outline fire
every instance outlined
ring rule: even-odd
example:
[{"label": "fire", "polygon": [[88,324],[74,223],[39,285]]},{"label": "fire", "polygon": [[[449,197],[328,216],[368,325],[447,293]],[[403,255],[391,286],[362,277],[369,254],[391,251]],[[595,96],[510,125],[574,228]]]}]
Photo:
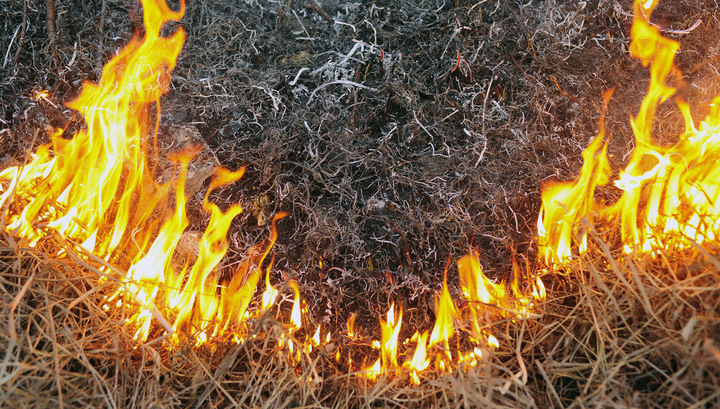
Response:
[{"label": "fire", "polygon": [[[525,271],[521,270],[517,263],[513,261],[513,278],[509,286],[505,282],[495,283],[485,276],[480,266],[478,253],[474,251],[459,260],[457,264],[460,275],[461,287],[468,302],[466,308],[458,309],[453,301],[447,283],[447,270],[441,293],[435,300],[436,312],[436,320],[428,339],[428,332],[415,332],[411,339],[405,342],[415,342],[415,349],[410,358],[406,358],[403,363],[399,364],[399,350],[398,337],[402,323],[402,310],[396,315],[394,303],[389,309],[386,320],[381,320],[382,341],[373,341],[373,347],[381,350],[381,356],[359,374],[371,379],[376,379],[383,374],[395,373],[403,368],[407,370],[411,381],[418,385],[420,381],[419,374],[428,369],[433,364],[437,372],[447,372],[453,369],[453,361],[475,367],[483,358],[483,348],[497,348],[501,345],[498,340],[488,329],[495,318],[522,319],[528,317],[535,304],[545,298],[545,289],[539,277],[533,277],[530,271],[530,266],[527,262]],[[460,351],[453,357],[450,339],[466,332],[474,345],[468,353]],[[455,325],[456,321],[470,324],[470,329],[460,328]],[[411,351],[403,351],[407,354]]]},{"label": "fire", "polygon": [[[86,82],[79,97],[67,105],[82,114],[87,128],[66,139],[61,129],[54,133],[49,144],[39,147],[26,165],[0,171],[0,200],[5,228],[24,245],[35,246],[41,240],[56,237],[67,245],[66,249],[95,254],[107,263],[125,266],[128,273],[118,279],[118,289],[106,297],[103,309],[124,306],[128,308],[127,324],[138,342],[143,342],[162,329],[172,343],[186,338],[196,346],[220,338],[241,342],[248,334],[247,321],[276,307],[283,287],[272,285],[272,261],[265,263],[278,236],[276,223],[285,213],[273,217],[269,242],[252,248],[227,281],[217,270],[228,249],[227,234],[233,220],[244,210],[237,204],[222,209],[209,199],[214,189],[238,181],[245,172],[216,168],[201,206],[210,219],[192,257],[177,250],[188,229],[185,186],[190,164],[201,148],[189,147],[169,158],[175,165],[174,182],[156,183],[159,156],[157,140],[160,96],[168,91],[170,74],[186,38],[181,28],[167,38],[159,35],[166,22],[179,21],[184,13],[184,3],[174,12],[161,0],[143,0],[145,35],[134,39],[105,66],[99,84]],[[470,366],[480,365],[485,350],[501,345],[491,332],[494,318],[524,319],[545,293],[540,278],[532,276],[528,262],[524,270],[513,260],[513,280],[494,282],[484,275],[474,251],[457,261],[461,288],[467,302],[460,307],[453,301],[445,272],[441,293],[435,298],[435,322],[431,330],[415,331],[412,338],[400,343],[403,309],[393,303],[380,323],[381,337],[372,344],[379,352],[379,357],[360,373],[370,379],[405,371],[413,383],[420,383],[420,374],[431,367],[440,372],[452,371],[454,363]],[[297,282],[288,280],[294,296],[287,326],[283,326],[276,346],[295,364],[315,350],[333,351],[332,333],[318,325],[314,332],[302,328],[304,310]],[[347,320],[348,343],[365,341],[352,313]],[[263,273],[264,289],[256,308],[250,308]],[[35,98],[47,98],[46,91],[39,91]],[[334,354],[338,362],[342,359],[339,348]],[[354,367],[349,355],[348,366]]]},{"label": "fire", "polygon": [[447,285],[447,277],[445,276],[443,283],[443,288],[440,297],[436,301],[436,308],[437,314],[436,323],[430,336],[429,346],[441,343],[445,344],[447,350],[447,344],[454,331],[453,320],[457,313],[457,311],[450,295]]},{"label": "fire", "polygon": [[298,285],[294,280],[290,280],[289,284],[292,289],[294,293],[293,308],[292,306],[290,321],[293,329],[297,329],[301,327],[302,323],[302,317],[301,300]]},{"label": "fire", "polygon": [[417,340],[417,346],[411,360],[407,362],[403,365],[411,370],[410,374],[412,382],[416,384],[420,383],[418,374],[425,370],[430,366],[430,362],[427,358],[427,339],[428,333],[424,332],[420,334],[416,332]]},{"label": "fire", "polygon": [[650,67],[651,81],[638,113],[631,120],[636,145],[628,164],[612,183],[623,193],[616,203],[608,205],[596,202],[593,197],[596,187],[609,183],[612,173],[607,160],[607,143],[602,122],[600,133],[583,154],[584,164],[578,180],[568,183],[552,183],[543,188],[543,204],[538,223],[541,257],[547,265],[564,263],[587,250],[587,229],[582,226],[583,220],[590,225],[596,219],[609,223],[618,223],[624,252],[654,252],[660,249],[681,249],[689,247],[694,243],[716,242],[720,236],[720,170],[716,160],[720,155],[720,94],[711,102],[709,115],[699,124],[694,123],[688,104],[678,97],[674,100],[685,121],[685,129],[674,146],[666,147],[653,142],[652,127],[658,107],[678,91],[672,84],[680,81],[682,74],[673,62],[680,43],[662,36],[659,28],[650,23],[650,16],[657,4],[657,0],[635,1],[630,51],[646,67]]},{"label": "fire", "polygon": [[[129,265],[121,287],[106,299],[106,305],[132,304],[137,308],[127,323],[135,328],[135,339],[146,340],[151,332],[153,319],[159,319],[168,334],[181,329],[197,343],[202,343],[230,328],[238,328],[248,317],[248,308],[261,272],[260,267],[277,237],[274,218],[271,238],[264,250],[256,247],[227,284],[219,282],[217,268],[227,250],[226,235],[232,221],[243,209],[236,204],[223,211],[209,200],[210,193],[219,187],[239,180],[245,171],[216,170],[203,201],[203,209],[210,214],[210,221],[198,244],[196,260],[176,260],[175,250],[189,223],[185,215],[185,181],[189,164],[200,149],[191,147],[171,158],[176,164],[176,181],[161,185],[154,180],[158,156],[156,138],[159,123],[149,120],[152,109],[156,121],[160,118],[159,98],[169,87],[169,79],[185,39],[185,32],[180,27],[168,38],[159,33],[166,22],[180,20],[184,13],[184,1],[175,12],[161,0],[143,0],[145,35],[141,38],[135,38],[105,66],[99,84],[85,82],[78,98],[66,105],[83,115],[87,127],[69,139],[62,138],[63,130],[57,130],[49,144],[39,147],[25,166],[9,168],[0,173],[0,201],[7,230],[32,247],[43,238],[55,235],[103,258],[106,262]],[[262,309],[266,310],[275,303],[278,293],[271,283],[268,266]],[[47,98],[46,91],[38,91],[36,98]]]}]

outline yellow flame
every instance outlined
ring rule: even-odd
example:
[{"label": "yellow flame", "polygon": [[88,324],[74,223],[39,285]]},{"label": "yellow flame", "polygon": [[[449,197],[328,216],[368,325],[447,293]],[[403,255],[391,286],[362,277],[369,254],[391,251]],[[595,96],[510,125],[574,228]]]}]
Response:
[{"label": "yellow flame", "polygon": [[583,220],[591,223],[594,219],[597,208],[593,199],[593,194],[597,186],[607,185],[611,170],[607,157],[607,144],[605,140],[604,113],[608,102],[612,94],[612,90],[605,93],[603,108],[600,124],[600,131],[583,153],[584,162],[580,175],[576,181],[562,183],[552,182],[545,185],[542,190],[542,205],[538,220],[538,249],[540,258],[548,265],[555,263],[562,264],[570,260],[573,254],[572,242],[577,244],[580,252],[584,252],[587,247],[587,236],[586,231],[580,228]]},{"label": "yellow flame", "polygon": [[406,362],[404,366],[410,369],[411,382],[419,386],[420,382],[418,374],[428,368],[430,364],[430,360],[427,359],[427,341],[428,333],[426,331],[421,334],[417,332],[413,336],[413,338],[417,338],[417,343],[415,351],[411,360]]},{"label": "yellow flame", "polygon": [[[190,162],[201,149],[190,147],[171,159],[178,165],[173,183],[163,184],[155,183],[156,164],[161,162],[155,138],[159,125],[159,98],[168,89],[170,75],[186,37],[181,27],[167,38],[160,35],[163,24],[183,18],[185,6],[182,0],[178,11],[171,10],[163,0],[142,0],[145,30],[142,38],[136,37],[107,63],[98,84],[85,82],[79,97],[66,105],[83,115],[86,127],[68,140],[62,137],[62,129],[51,135],[51,143],[37,149],[26,166],[9,168],[0,173],[0,207],[5,211],[6,229],[33,247],[41,238],[56,234],[109,262],[129,265],[122,288],[107,297],[106,306],[115,299],[118,306],[126,299],[136,310],[127,323],[135,328],[135,338],[142,342],[151,334],[153,318],[159,318],[167,331],[183,329],[198,344],[248,319],[248,306],[257,286],[261,266],[277,237],[274,218],[271,238],[263,251],[257,246],[226,285],[218,281],[217,267],[227,251],[226,235],[231,222],[243,210],[238,204],[223,210],[209,200],[210,193],[218,187],[237,181],[244,174],[244,169],[234,172],[217,168],[203,202],[203,209],[210,214],[210,221],[197,243],[197,259],[177,260],[176,249],[188,226],[185,210],[185,181]],[[276,290],[270,285],[268,272],[266,291],[262,307],[266,309],[277,300]],[[38,91],[34,98],[47,98],[46,91]],[[156,156],[148,160],[149,152]]]},{"label": "yellow flame", "polygon": [[321,329],[321,324],[318,324],[318,326],[311,340],[312,345],[317,346],[319,346],[321,342],[320,343]]},{"label": "yellow flame", "polygon": [[440,297],[435,299],[436,307],[436,322],[434,327],[430,336],[429,345],[430,346],[440,343],[447,345],[448,341],[454,332],[453,318],[456,316],[456,309],[449,292],[447,285],[447,278],[445,273],[442,291]]},{"label": "yellow flame", "polygon": [[650,16],[658,1],[635,1],[630,51],[646,67],[650,67],[651,81],[646,95],[636,116],[630,119],[636,142],[634,150],[628,164],[613,184],[622,191],[622,196],[615,204],[607,205],[593,201],[596,185],[602,185],[609,173],[604,145],[600,148],[604,128],[601,122],[601,133],[585,152],[583,169],[577,181],[569,184],[549,184],[543,190],[543,207],[538,224],[541,258],[549,265],[566,261],[573,253],[572,247],[577,245],[577,254],[586,250],[584,229],[580,225],[580,219],[584,217],[591,223],[594,214],[600,214],[602,222],[619,220],[622,245],[625,252],[649,252],[660,249],[685,248],[695,243],[716,242],[720,234],[720,167],[715,163],[720,155],[720,96],[715,97],[710,107],[710,113],[698,126],[694,123],[688,104],[677,97],[675,103],[685,119],[685,129],[674,146],[662,146],[654,142],[652,132],[658,106],[674,95],[677,91],[671,84],[681,79],[682,74],[673,62],[680,43],[662,36],[659,28],[650,23]]},{"label": "yellow flame", "polygon": [[[497,346],[497,339],[491,335],[487,337],[483,336],[486,332],[483,328],[483,322],[494,315],[520,318],[525,317],[537,301],[544,299],[545,295],[545,290],[540,277],[532,277],[528,261],[524,272],[519,266],[513,255],[513,278],[510,284],[510,292],[504,282],[494,283],[484,275],[479,262],[479,254],[473,251],[458,261],[458,267],[462,289],[470,305],[470,311],[471,337],[475,340],[487,339],[488,346]],[[498,308],[489,308],[491,305]]]},{"label": "yellow flame", "polygon": [[357,312],[352,312],[354,313],[351,313],[347,320],[347,336],[350,338],[355,338],[356,334],[355,333],[355,321],[357,317]]},{"label": "yellow flame", "polygon": [[397,359],[398,353],[398,339],[402,323],[402,319],[403,313],[401,309],[395,314],[395,305],[393,302],[388,311],[386,320],[380,320],[382,338],[382,342],[373,341],[373,346],[380,349],[381,353],[380,358],[372,365],[364,370],[361,374],[371,379],[376,379],[379,375],[390,371],[394,371],[399,368]]},{"label": "yellow flame", "polygon": [[302,326],[301,303],[299,289],[297,284],[294,280],[290,280],[289,283],[290,287],[293,289],[294,295],[293,306],[291,312],[290,320],[291,324],[294,329],[298,329]]},{"label": "yellow flame", "polygon": [[381,343],[381,355],[384,369],[393,368],[397,367],[397,356],[398,338],[402,322],[403,311],[400,308],[396,317],[393,303],[387,313],[387,321],[381,321],[382,342]]},{"label": "yellow flame", "polygon": [[261,307],[263,311],[267,311],[271,306],[273,306],[276,300],[279,293],[277,289],[273,287],[270,281],[270,267],[266,271],[266,277],[265,281],[266,287],[263,293],[262,298],[262,307]]},{"label": "yellow flame", "polygon": [[[79,245],[106,261],[129,266],[120,289],[107,297],[101,308],[126,306],[132,313],[127,322],[138,341],[147,340],[153,332],[155,319],[160,320],[167,332],[186,334],[196,346],[231,331],[230,339],[239,342],[246,336],[247,319],[272,308],[280,295],[270,280],[272,262],[262,268],[278,236],[276,222],[286,214],[280,213],[272,219],[270,240],[253,248],[227,280],[222,280],[217,268],[228,250],[227,233],[233,220],[244,210],[237,204],[223,209],[209,200],[213,190],[241,179],[245,170],[216,169],[203,200],[203,210],[211,216],[193,255],[179,254],[178,247],[188,228],[185,185],[191,161],[201,150],[193,146],[170,158],[176,167],[173,182],[162,184],[155,182],[160,161],[157,140],[160,96],[168,90],[170,75],[186,36],[181,28],[169,37],[159,36],[164,23],[180,20],[184,13],[184,1],[177,12],[170,9],[163,0],[143,0],[145,31],[143,38],[135,38],[105,66],[99,84],[86,82],[79,97],[67,105],[81,114],[87,126],[68,140],[59,129],[52,135],[50,144],[39,147],[25,166],[9,168],[0,173],[0,206],[3,210],[7,229],[31,247],[43,238],[57,234],[73,245]],[[458,261],[462,290],[469,302],[468,309],[459,310],[451,298],[445,271],[442,291],[436,302],[436,321],[431,331],[417,332],[404,344],[416,343],[412,358],[403,363],[413,382],[420,383],[419,375],[433,364],[438,371],[451,371],[452,357],[448,343],[455,333],[455,321],[471,315],[473,340],[483,340],[487,346],[498,347],[498,340],[486,330],[482,318],[494,314],[515,318],[526,316],[534,301],[546,296],[540,277],[531,277],[528,263],[524,271],[513,260],[513,278],[509,286],[491,281],[483,274],[476,251]],[[381,355],[364,373],[370,379],[399,370],[399,348],[398,340],[404,312],[393,303],[381,323],[381,341],[373,341]],[[543,207],[552,223],[539,222],[551,258],[569,257],[568,249],[558,252],[553,233],[560,228],[570,248],[576,235],[573,224],[587,215],[590,204],[558,220],[556,208]],[[629,192],[672,167],[677,162],[654,153],[659,167],[638,172],[628,171],[616,184]],[[280,350],[286,347],[297,363],[301,354],[331,340],[329,331],[323,336],[320,324],[312,337],[297,346],[290,336],[282,335],[277,343]],[[712,233],[701,233],[704,218],[670,219],[665,228],[710,238]],[[290,318],[291,332],[302,326],[302,304],[297,282],[288,282],[295,294]],[[477,345],[473,351],[457,355],[457,361],[476,366],[483,353]],[[249,310],[263,271],[265,275],[265,288],[260,301],[260,311]],[[347,337],[356,338],[355,312],[347,320]],[[599,136],[596,150],[587,161],[604,156],[603,138]],[[686,192],[699,197],[704,188],[692,186]],[[554,198],[561,208],[574,205],[563,198]],[[595,189],[587,183],[603,184],[604,180],[585,182],[582,192]],[[705,140],[703,150],[715,155],[713,146]],[[38,99],[48,98],[43,92],[36,93]],[[641,114],[633,126],[642,125]],[[690,109],[681,107],[688,118]],[[643,11],[649,13],[654,3]]]}]

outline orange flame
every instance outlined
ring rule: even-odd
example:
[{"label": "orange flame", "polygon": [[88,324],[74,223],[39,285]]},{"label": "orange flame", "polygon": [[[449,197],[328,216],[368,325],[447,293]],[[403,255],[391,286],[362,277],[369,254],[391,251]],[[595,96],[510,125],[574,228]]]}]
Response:
[{"label": "orange flame", "polygon": [[[32,247],[42,238],[55,233],[110,262],[130,264],[121,288],[106,300],[121,306],[126,297],[138,308],[128,322],[136,328],[135,338],[143,342],[150,335],[153,318],[159,319],[168,333],[185,327],[190,337],[201,343],[248,319],[248,306],[255,291],[263,263],[277,237],[275,222],[282,214],[273,219],[271,239],[264,251],[256,247],[226,286],[218,281],[217,267],[227,251],[226,235],[232,221],[243,209],[236,204],[223,211],[209,200],[210,193],[218,187],[235,182],[243,176],[244,169],[234,172],[217,168],[203,202],[203,209],[210,214],[210,220],[198,243],[196,261],[175,260],[178,244],[188,226],[185,210],[185,181],[189,164],[200,149],[190,147],[174,158],[179,171],[176,183],[160,185],[154,181],[156,159],[148,160],[150,146],[148,137],[157,135],[158,123],[150,124],[150,110],[156,109],[155,118],[159,118],[159,97],[168,90],[170,74],[186,37],[181,27],[169,37],[160,36],[161,27],[169,21],[179,21],[185,12],[183,0],[178,11],[171,10],[163,0],[143,0],[145,35],[134,39],[105,65],[99,84],[85,82],[79,97],[66,105],[84,116],[87,128],[77,133],[69,140],[61,137],[62,129],[52,135],[50,144],[39,147],[25,166],[9,168],[0,173],[0,203],[6,228]],[[267,310],[277,300],[277,291],[270,283],[268,269],[262,307]]]},{"label": "orange flame", "polygon": [[548,266],[553,262],[564,263],[572,257],[572,245],[573,239],[577,243],[580,251],[585,251],[587,247],[587,233],[583,230],[577,231],[578,227],[583,220],[592,221],[597,207],[593,199],[593,194],[597,186],[607,185],[611,170],[607,157],[607,143],[605,143],[604,113],[613,90],[606,92],[603,105],[603,114],[600,121],[600,132],[583,153],[584,164],[579,177],[575,182],[559,183],[549,183],[542,189],[542,205],[538,220],[538,244],[539,255]]},{"label": "orange flame", "polygon": [[416,331],[415,336],[417,336],[417,345],[414,353],[412,359],[403,365],[411,370],[410,374],[412,382],[419,386],[420,381],[418,374],[428,368],[430,364],[430,360],[427,359],[427,339],[428,333],[424,332],[419,335]]},{"label": "orange flame", "polygon": [[[254,247],[227,283],[219,279],[218,266],[228,250],[227,233],[234,218],[243,211],[238,204],[223,210],[208,199],[213,190],[242,178],[244,169],[234,172],[217,168],[203,200],[203,210],[210,214],[210,221],[197,243],[197,256],[178,261],[177,248],[188,227],[185,184],[190,163],[200,150],[190,147],[175,157],[177,177],[175,183],[159,184],[154,180],[156,158],[147,158],[150,151],[158,155],[156,144],[152,150],[147,136],[156,137],[159,123],[149,124],[149,110],[159,110],[159,97],[168,90],[169,76],[185,39],[181,28],[168,38],[159,36],[163,24],[183,18],[184,2],[178,11],[170,10],[163,0],[143,0],[145,37],[135,39],[105,66],[99,84],[85,83],[80,96],[67,105],[82,114],[88,127],[67,141],[59,130],[51,138],[51,143],[40,147],[27,165],[0,171],[0,206],[7,229],[31,246],[44,237],[56,235],[102,257],[105,261],[129,266],[120,288],[106,299],[105,309],[113,304],[133,306],[129,320],[138,341],[145,341],[153,332],[153,323],[158,319],[173,341],[183,333],[198,345],[229,333],[236,342],[247,336],[247,319],[269,310],[276,304],[279,292],[270,281],[272,261],[262,268],[278,236],[276,222],[286,214],[280,213],[273,218],[268,244]],[[363,374],[372,379],[407,368],[414,383],[420,383],[419,374],[431,366],[433,359],[438,370],[447,371],[452,360],[449,342],[457,330],[455,323],[471,321],[471,337],[476,343],[472,352],[456,354],[457,361],[476,365],[482,357],[482,348],[499,346],[498,340],[490,333],[484,319],[492,314],[514,319],[527,316],[535,301],[544,298],[544,288],[538,276],[532,281],[528,263],[524,271],[513,260],[513,279],[508,287],[505,282],[494,283],[483,274],[476,251],[458,260],[461,286],[470,306],[459,310],[451,298],[445,271],[442,293],[436,299],[436,321],[431,332],[416,332],[412,339],[416,344],[413,356],[401,364],[398,339],[402,325],[403,310],[391,305],[386,320],[381,320],[381,341],[373,342],[381,355]],[[314,348],[330,342],[331,334],[318,325],[314,335],[298,345],[291,334],[302,326],[302,304],[297,283],[290,281],[294,296],[289,329],[278,341],[279,348],[287,348],[295,362]],[[249,308],[263,272],[265,276],[265,287],[258,312]],[[347,321],[347,337],[358,339],[354,313]],[[554,249],[555,243],[548,238],[548,248]]]},{"label": "orange flame", "polygon": [[548,265],[565,263],[576,252],[581,255],[586,249],[585,236],[579,222],[584,218],[591,223],[595,213],[604,221],[618,220],[624,252],[648,252],[666,248],[683,249],[695,243],[716,242],[720,236],[720,169],[715,163],[720,154],[720,95],[715,98],[710,106],[710,114],[698,126],[693,121],[688,104],[678,98],[674,101],[685,118],[685,131],[673,147],[660,146],[653,141],[652,128],[658,106],[674,95],[676,90],[670,83],[679,81],[683,75],[673,62],[680,43],[662,36],[658,27],[651,25],[649,18],[658,1],[635,1],[630,51],[645,67],[650,66],[651,81],[638,113],[631,121],[636,141],[635,148],[627,166],[613,183],[623,193],[616,203],[606,206],[595,202],[593,198],[595,187],[606,183],[610,172],[607,162],[605,147],[599,149],[604,132],[602,124],[600,134],[584,153],[584,165],[577,182],[547,185],[543,192],[543,206],[538,223],[538,230],[541,246],[540,255]]},{"label": "orange flame", "polygon": [[[482,347],[499,348],[498,339],[486,329],[492,318],[508,318],[515,319],[527,317],[537,301],[544,299],[545,289],[539,277],[532,277],[529,262],[523,272],[517,262],[513,261],[513,278],[509,287],[503,282],[497,284],[488,279],[483,273],[479,263],[479,255],[474,251],[458,260],[458,266],[462,289],[470,304],[468,308],[460,310],[455,306],[447,285],[447,270],[440,296],[436,298],[436,320],[428,340],[428,332],[415,332],[412,338],[404,343],[416,342],[414,354],[402,364],[402,368],[407,369],[412,382],[416,384],[420,382],[419,375],[430,367],[433,362],[436,371],[445,372],[453,370],[453,355],[448,341],[456,334],[455,321],[470,322],[469,336],[476,344],[472,351],[464,352],[458,351],[455,361],[463,365],[476,366],[483,357]],[[381,321],[382,341],[373,341],[374,348],[381,350],[381,355],[377,360],[360,374],[373,380],[384,374],[397,372],[400,368],[397,357],[399,353],[397,339],[401,326],[402,310],[396,318],[393,303],[388,312],[386,321]]]},{"label": "orange flame", "polygon": [[403,313],[401,308],[396,316],[395,311],[395,306],[393,302],[390,307],[387,313],[387,320],[380,320],[382,337],[382,342],[374,341],[373,346],[381,350],[381,354],[375,363],[365,370],[363,375],[371,379],[376,379],[381,375],[388,372],[398,370],[398,364],[397,358],[398,354],[398,338],[402,323],[402,319]]}]

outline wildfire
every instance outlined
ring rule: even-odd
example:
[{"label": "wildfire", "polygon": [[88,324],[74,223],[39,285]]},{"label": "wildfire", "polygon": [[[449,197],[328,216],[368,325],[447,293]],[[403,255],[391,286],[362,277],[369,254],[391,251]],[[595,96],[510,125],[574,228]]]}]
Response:
[{"label": "wildfire", "polygon": [[[419,373],[429,368],[433,363],[437,372],[448,372],[453,367],[452,363],[456,362],[474,366],[481,362],[483,348],[498,348],[499,344],[497,338],[486,329],[495,318],[521,319],[528,316],[535,303],[545,298],[545,289],[539,277],[531,281],[529,262],[525,272],[521,271],[517,263],[513,263],[513,278],[509,287],[505,282],[495,283],[483,274],[479,261],[479,255],[474,251],[459,260],[457,264],[460,275],[461,286],[468,306],[462,309],[457,308],[452,298],[445,277],[441,293],[436,299],[436,319],[428,341],[428,332],[415,332],[409,341],[416,342],[414,353],[400,365],[398,361],[398,337],[402,323],[402,310],[395,315],[395,304],[391,305],[385,321],[381,320],[382,341],[374,341],[374,347],[381,350],[381,356],[360,374],[371,379],[377,379],[380,375],[397,372],[401,367],[408,369],[412,383],[420,384]],[[458,352],[454,358],[449,342],[452,337],[467,332],[472,348],[469,352]],[[455,326],[454,321],[470,324],[470,329],[461,331]]]},{"label": "wildfire", "polygon": [[[169,37],[160,36],[161,27],[169,21],[179,21],[185,12],[183,1],[178,11],[173,11],[161,0],[143,0],[145,35],[141,38],[135,38],[105,66],[99,84],[86,82],[79,97],[66,105],[82,114],[87,127],[69,139],[62,138],[63,130],[57,130],[48,145],[41,146],[26,165],[6,169],[0,175],[2,186],[0,205],[3,209],[6,229],[33,247],[41,239],[55,234],[112,263],[129,265],[122,287],[105,300],[108,305],[133,304],[138,308],[127,324],[136,328],[135,338],[143,342],[149,335],[153,318],[163,320],[168,334],[184,328],[184,332],[198,343],[202,343],[230,328],[238,328],[248,317],[248,308],[261,274],[260,267],[277,237],[274,222],[270,241],[263,251],[256,247],[246,262],[239,267],[230,282],[224,284],[218,281],[217,267],[227,250],[226,235],[232,221],[243,209],[237,204],[223,211],[209,200],[210,193],[218,187],[234,182],[242,177],[244,169],[234,172],[217,168],[203,201],[203,209],[210,214],[210,220],[199,242],[196,261],[175,259],[177,246],[187,228],[185,182],[189,163],[200,150],[192,147],[171,158],[177,165],[176,181],[161,185],[155,181],[157,153],[156,137],[159,123],[150,121],[150,113],[154,108],[156,121],[159,116],[159,97],[168,90],[170,75],[186,37],[181,27]],[[277,300],[277,291],[270,283],[268,266],[262,310],[267,310]],[[36,96],[46,98],[46,92]]]},{"label": "wildfire", "polygon": [[665,147],[653,142],[652,127],[658,107],[676,93],[676,88],[671,86],[683,76],[673,62],[680,43],[662,36],[659,28],[650,23],[650,16],[657,4],[657,0],[635,1],[630,51],[646,67],[650,67],[651,80],[648,91],[636,116],[631,119],[636,145],[628,164],[612,183],[623,192],[617,203],[607,205],[594,200],[595,187],[609,184],[612,174],[607,157],[607,142],[602,122],[600,132],[583,154],[584,164],[577,180],[569,183],[551,183],[544,187],[542,197],[543,203],[538,222],[540,256],[547,265],[561,265],[587,249],[587,229],[582,225],[584,220],[589,226],[596,220],[618,224],[623,248],[626,253],[654,252],[660,249],[681,249],[711,241],[717,241],[720,236],[720,190],[720,95],[711,102],[709,115],[699,124],[694,124],[688,104],[677,97],[674,101],[685,118],[685,130],[674,146]]},{"label": "wildfire", "polygon": [[[131,312],[127,322],[138,342],[146,342],[160,322],[170,342],[179,342],[184,336],[197,346],[220,337],[238,342],[247,336],[247,319],[271,312],[277,306],[282,290],[271,283],[272,261],[265,262],[277,238],[276,221],[286,215],[282,212],[273,218],[268,243],[254,247],[228,280],[221,281],[218,266],[228,250],[227,233],[233,220],[244,210],[237,203],[224,210],[209,200],[213,190],[241,179],[245,170],[216,169],[203,200],[203,209],[211,219],[197,242],[196,256],[183,256],[177,248],[188,228],[185,185],[191,161],[201,150],[192,146],[169,158],[175,163],[175,180],[164,184],[156,182],[159,155],[157,140],[160,96],[169,90],[170,76],[186,37],[181,27],[168,37],[159,36],[166,22],[179,21],[184,13],[184,3],[174,12],[161,0],[143,0],[145,36],[134,39],[105,66],[99,83],[86,82],[79,97],[66,105],[82,114],[87,127],[66,140],[61,128],[52,135],[50,144],[39,147],[27,164],[0,172],[0,206],[5,228],[24,245],[35,246],[41,239],[56,237],[85,253],[93,253],[108,263],[127,267],[116,291],[105,298],[104,310],[124,306]],[[491,332],[493,318],[526,319],[534,304],[545,297],[542,281],[532,275],[528,262],[524,271],[513,260],[513,276],[509,283],[491,281],[482,271],[477,253],[473,251],[457,262],[465,303],[459,308],[453,300],[445,272],[441,293],[435,298],[435,322],[432,330],[418,331],[404,342],[400,342],[403,316],[402,304],[391,304],[385,320],[380,320],[381,339],[372,342],[380,357],[359,372],[370,379],[404,370],[413,382],[420,383],[420,374],[432,367],[439,372],[452,371],[454,363],[471,367],[480,364],[484,350],[500,346]],[[276,344],[297,365],[303,356],[330,344],[333,335],[318,324],[314,332],[303,326],[304,307],[296,281],[287,281],[293,292],[292,309]],[[347,320],[347,337],[351,343],[364,340],[354,312]],[[250,307],[263,273],[264,290],[255,309]],[[48,99],[48,93],[40,90],[35,98]],[[353,368],[353,360],[348,356],[347,366]],[[340,362],[340,349],[333,351]]]}]

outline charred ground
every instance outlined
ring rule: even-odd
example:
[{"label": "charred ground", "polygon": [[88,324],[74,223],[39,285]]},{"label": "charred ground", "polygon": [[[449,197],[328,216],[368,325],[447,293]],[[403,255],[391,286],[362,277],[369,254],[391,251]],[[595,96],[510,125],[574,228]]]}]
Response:
[{"label": "charred ground", "polygon": [[[634,143],[628,117],[637,110],[647,85],[648,73],[627,54],[633,7],[630,1],[411,1],[325,2],[191,0],[181,24],[188,38],[172,76],[172,88],[162,101],[161,134],[170,136],[177,127],[195,126],[220,164],[231,169],[247,166],[246,178],[214,195],[215,202],[240,202],[246,210],[232,225],[228,266],[268,236],[270,215],[287,210],[290,216],[280,221],[275,263],[278,281],[290,276],[298,280],[314,320],[338,329],[351,311],[359,311],[364,327],[373,327],[392,299],[404,304],[415,328],[431,326],[433,297],[440,289],[444,268],[450,263],[449,285],[458,292],[453,263],[472,248],[478,249],[487,275],[495,279],[509,276],[512,256],[535,265],[535,232],[542,182],[573,179],[581,165],[581,152],[596,133],[603,91],[617,87],[607,115],[614,164],[622,164]],[[51,127],[68,127],[68,136],[83,123],[62,104],[78,93],[83,80],[98,80],[102,65],[142,27],[142,11],[136,1],[71,1],[55,3],[54,34],[50,33],[45,1],[17,0],[0,2],[0,10],[6,17],[1,30],[0,103],[3,141],[0,154],[7,165],[25,156],[37,128],[42,143]],[[683,0],[662,3],[655,13],[658,25],[680,31],[702,21],[692,32],[666,34],[683,42],[677,65],[688,75],[681,92],[701,110],[717,92],[719,25],[716,2]],[[194,229],[202,229],[201,191],[189,205]],[[33,90],[49,89],[50,101],[32,99]],[[677,120],[659,133],[672,136],[682,124]],[[676,118],[679,113],[669,107],[663,115]]]}]

